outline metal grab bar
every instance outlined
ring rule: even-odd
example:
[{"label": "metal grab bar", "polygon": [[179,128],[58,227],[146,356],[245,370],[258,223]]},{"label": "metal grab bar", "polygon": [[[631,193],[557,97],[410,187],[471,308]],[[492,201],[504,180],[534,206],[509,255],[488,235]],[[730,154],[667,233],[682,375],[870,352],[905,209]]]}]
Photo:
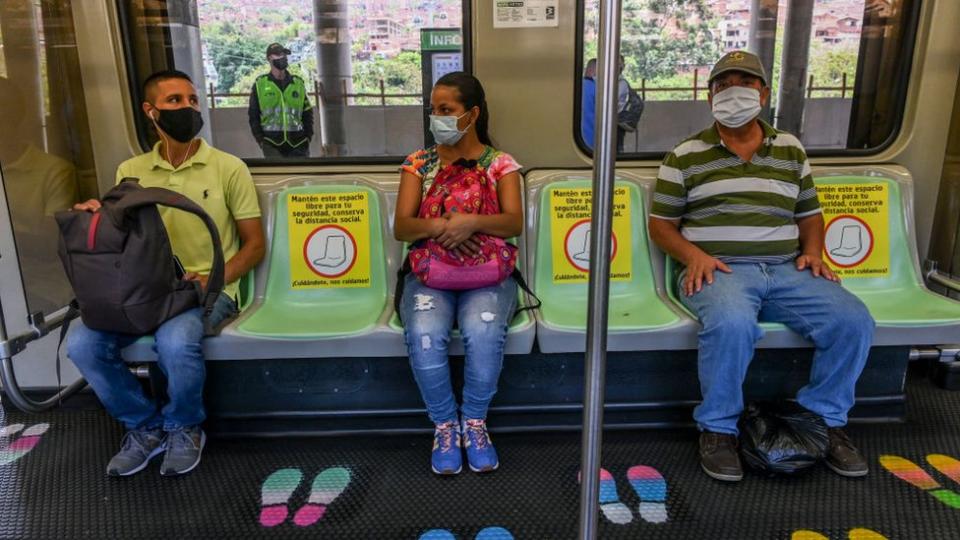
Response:
[{"label": "metal grab bar", "polygon": [[[8,339],[6,333],[6,328],[0,312],[0,386],[13,405],[24,412],[37,413],[44,412],[51,409],[81,390],[87,385],[85,380],[81,379],[56,392],[46,399],[38,401],[26,396],[18,384],[13,364],[13,356],[25,349],[28,343],[44,337],[53,329],[61,328],[60,340],[62,341],[70,321],[79,316],[79,312],[73,305],[49,321],[45,320],[41,313],[30,317],[31,331]],[[59,345],[57,349],[58,375],[59,379]]]},{"label": "metal grab bar", "polygon": [[930,260],[926,260],[924,264],[924,269],[923,276],[925,281],[929,283],[932,282],[954,292],[960,292],[960,282],[950,277],[939,272],[937,261]]},{"label": "metal grab bar", "polygon": [[597,537],[599,500],[599,477],[605,383],[612,217],[616,154],[616,139],[618,92],[621,0],[601,0],[599,8],[598,62],[595,119],[595,145],[593,177],[589,287],[585,362],[584,403],[581,466],[581,487],[579,515],[579,539],[592,540]]}]

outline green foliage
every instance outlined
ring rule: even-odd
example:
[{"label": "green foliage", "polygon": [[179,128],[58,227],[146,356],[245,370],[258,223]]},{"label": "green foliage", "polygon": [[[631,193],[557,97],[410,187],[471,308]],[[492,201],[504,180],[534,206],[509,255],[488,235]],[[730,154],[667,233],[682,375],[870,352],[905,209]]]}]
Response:
[{"label": "green foliage", "polygon": [[[421,55],[419,51],[404,51],[392,58],[375,57],[367,61],[354,64],[353,80],[355,93],[363,93],[380,94],[380,80],[384,81],[384,93],[389,94],[420,94],[422,90],[421,79]],[[412,104],[419,103],[422,99],[415,97],[408,98],[392,98],[387,101],[387,105]],[[380,98],[357,98],[357,104],[380,104]]]},{"label": "green foliage", "polygon": [[[242,94],[238,96],[217,98],[216,106],[221,107],[245,107],[248,102],[248,95],[257,77],[270,70],[265,55],[266,46],[274,41],[286,44],[292,49],[304,50],[313,39],[312,32],[306,32],[306,23],[288,8],[282,6],[275,9],[261,11],[255,21],[229,20],[204,26],[201,30],[202,39],[219,77],[216,90],[220,94]],[[381,94],[380,81],[384,80],[384,93],[389,94],[414,94],[419,96],[421,92],[420,51],[404,51],[394,57],[380,57],[362,58],[365,35],[353,35],[351,49],[353,76],[353,93]],[[289,71],[303,78],[312,94],[314,81],[318,80],[317,57],[313,54],[305,54],[299,62],[291,63]],[[421,98],[387,98],[387,105],[420,104]],[[205,10],[228,9],[226,4],[217,0],[205,0]],[[380,104],[379,96],[354,99],[355,104]],[[340,94],[339,88],[331,92]],[[268,34],[263,28],[271,28]]]},{"label": "green foliage", "polygon": [[242,34],[231,22],[226,22],[213,26],[209,31],[205,31],[203,37],[215,68],[219,76],[217,91],[226,93],[233,91],[239,79],[243,78],[256,70],[263,70],[267,64],[265,54],[266,47],[270,42],[262,36]]},{"label": "green foliage", "polygon": [[[624,76],[632,86],[638,86],[641,79],[655,80],[672,77],[679,72],[714,62],[719,55],[721,43],[712,30],[716,25],[716,20],[710,8],[708,0],[624,0],[621,27],[621,52],[625,59]],[[596,2],[592,2],[586,15],[588,36],[595,35],[598,12]],[[596,56],[596,38],[585,40],[585,60]]]},{"label": "green foliage", "polygon": [[[856,72],[859,53],[857,44],[853,43],[838,47],[827,47],[817,39],[811,44],[810,57],[810,68],[809,73],[814,79],[814,87],[841,87],[843,80],[843,75],[847,74],[847,88],[846,97],[851,97]],[[817,97],[841,97],[841,90],[829,91],[815,91],[813,95]]]},{"label": "green foliage", "polygon": [[[693,69],[700,68],[698,86],[705,86],[709,68],[723,53],[722,41],[717,30],[719,22],[711,8],[715,0],[623,0],[623,13],[621,23],[621,52],[625,59],[624,76],[633,87],[638,89],[645,82],[647,100],[693,100]],[[853,86],[859,51],[856,43],[841,45],[827,45],[815,38],[811,43],[809,72],[814,78],[814,87],[841,87],[843,73],[847,74],[848,88]],[[597,42],[598,0],[587,0],[586,5],[584,36],[584,63],[597,55]],[[783,28],[779,28],[776,37],[774,64],[771,76],[772,104],[776,106],[783,50]],[[815,90],[812,97],[840,97],[841,91]],[[697,99],[707,99],[704,91],[697,93]],[[655,91],[661,88],[682,88],[683,90]],[[845,96],[850,97],[851,89]]]}]

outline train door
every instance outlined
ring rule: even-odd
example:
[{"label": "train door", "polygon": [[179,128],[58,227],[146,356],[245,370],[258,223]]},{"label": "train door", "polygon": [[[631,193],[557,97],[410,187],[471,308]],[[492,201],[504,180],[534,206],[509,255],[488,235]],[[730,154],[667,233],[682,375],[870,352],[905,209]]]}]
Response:
[{"label": "train door", "polygon": [[[53,214],[71,207],[75,202],[98,196],[97,171],[92,148],[85,93],[78,55],[72,1],[11,0],[0,3],[0,107],[3,129],[0,139],[0,171],[2,175],[2,196],[0,202],[0,302],[4,337],[11,339],[45,333],[47,329],[43,321],[56,320],[72,298],[72,292],[57,255],[57,229]],[[25,386],[52,387],[57,342],[54,336],[29,345],[29,354],[42,361],[19,363],[18,375]],[[64,382],[77,378],[68,362],[64,362]],[[22,347],[12,346],[5,349],[5,357]]]}]

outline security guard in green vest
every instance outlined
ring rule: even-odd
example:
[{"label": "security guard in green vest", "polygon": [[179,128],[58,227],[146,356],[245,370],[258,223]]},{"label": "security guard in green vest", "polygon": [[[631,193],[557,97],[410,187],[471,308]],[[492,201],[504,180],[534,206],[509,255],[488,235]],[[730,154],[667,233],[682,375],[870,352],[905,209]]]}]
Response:
[{"label": "security guard in green vest", "polygon": [[268,46],[266,54],[271,67],[270,72],[257,78],[252,90],[248,110],[249,122],[253,136],[261,147],[265,157],[308,157],[310,141],[313,135],[313,112],[304,81],[299,77],[291,74],[287,71],[289,50],[278,43],[274,43]]}]

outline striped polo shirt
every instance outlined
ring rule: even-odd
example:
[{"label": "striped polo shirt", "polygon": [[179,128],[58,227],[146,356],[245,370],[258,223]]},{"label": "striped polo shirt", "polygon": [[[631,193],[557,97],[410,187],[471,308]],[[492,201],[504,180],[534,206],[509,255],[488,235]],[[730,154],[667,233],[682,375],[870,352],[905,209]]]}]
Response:
[{"label": "striped polo shirt", "polygon": [[791,260],[799,254],[799,230],[796,220],[821,212],[808,160],[802,145],[796,137],[760,121],[764,134],[763,145],[748,163],[724,146],[715,124],[678,145],[665,158],[659,170],[651,216],[680,222],[682,236],[709,254],[725,262],[758,262],[779,263]]}]

